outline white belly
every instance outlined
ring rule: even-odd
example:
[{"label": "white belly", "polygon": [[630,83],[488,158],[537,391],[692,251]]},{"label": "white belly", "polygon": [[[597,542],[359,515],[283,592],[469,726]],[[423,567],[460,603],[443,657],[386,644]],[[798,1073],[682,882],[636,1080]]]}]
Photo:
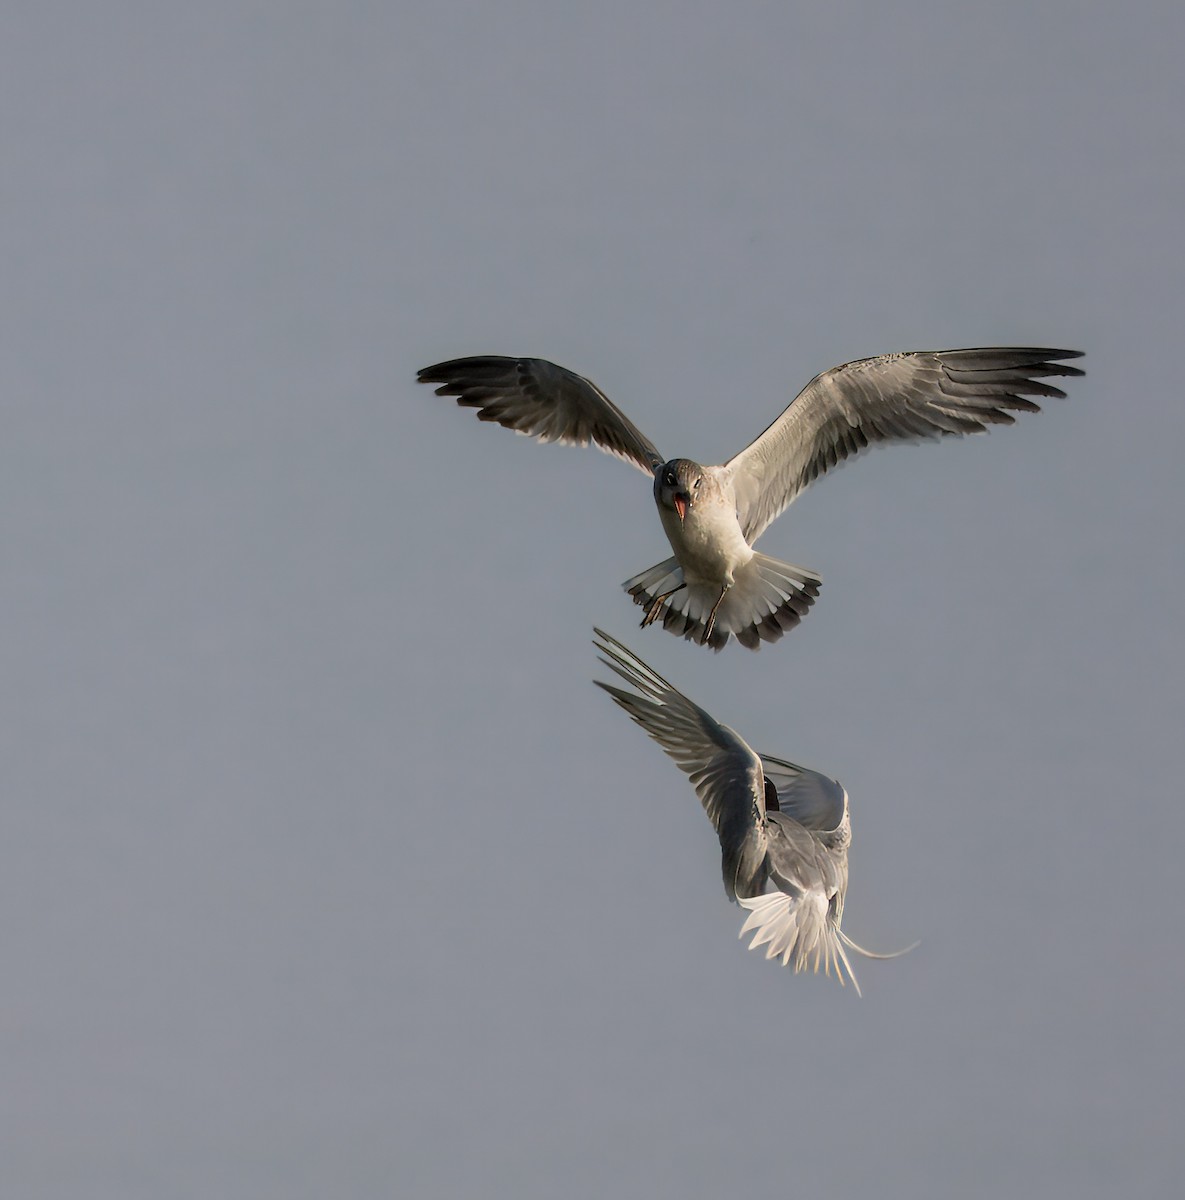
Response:
[{"label": "white belly", "polygon": [[661,508],[659,512],[669,543],[684,572],[684,578],[689,583],[713,584],[717,587],[731,586],[737,569],[752,559],[754,553],[744,538],[736,518],[735,506],[722,498],[718,501],[701,502],[688,509],[685,520],[681,523],[674,512]]}]

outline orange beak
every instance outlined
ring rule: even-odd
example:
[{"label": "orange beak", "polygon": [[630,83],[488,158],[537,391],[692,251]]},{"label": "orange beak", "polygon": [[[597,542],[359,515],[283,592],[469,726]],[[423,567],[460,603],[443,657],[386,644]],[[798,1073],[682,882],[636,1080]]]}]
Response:
[{"label": "orange beak", "polygon": [[681,523],[683,523],[688,506],[688,501],[686,496],[681,493],[675,493],[673,499],[673,503],[678,516]]}]

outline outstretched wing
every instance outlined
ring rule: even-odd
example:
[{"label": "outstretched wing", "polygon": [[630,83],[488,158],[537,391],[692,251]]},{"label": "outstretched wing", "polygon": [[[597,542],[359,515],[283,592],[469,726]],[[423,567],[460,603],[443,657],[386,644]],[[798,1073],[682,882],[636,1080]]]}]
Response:
[{"label": "outstretched wing", "polygon": [[633,692],[595,680],[660,746],[690,778],[705,811],[717,832],[723,853],[724,882],[730,898],[736,898],[737,886],[753,879],[764,860],[767,838],[765,828],[761,760],[733,730],[719,723],[684,696],[617,640],[596,628],[595,646],[603,656],[601,661],[634,688]]},{"label": "outstretched wing", "polygon": [[664,463],[656,448],[592,382],[568,370],[543,359],[480,356],[453,360],[425,368],[418,373],[418,382],[438,384],[437,395],[456,397],[460,406],[476,408],[480,420],[493,422],[541,441],[584,446],[590,443],[637,466],[649,476]]},{"label": "outstretched wing", "polygon": [[731,472],[741,528],[751,543],[816,477],[876,442],[909,441],[984,431],[990,424],[1013,424],[1012,411],[1040,411],[1027,396],[1064,397],[1064,391],[1042,380],[1050,376],[1080,376],[1085,372],[1058,361],[1082,356],[1078,351],[1040,348],[1006,347],[892,354],[851,362],[816,376],[768,429],[724,466]]}]

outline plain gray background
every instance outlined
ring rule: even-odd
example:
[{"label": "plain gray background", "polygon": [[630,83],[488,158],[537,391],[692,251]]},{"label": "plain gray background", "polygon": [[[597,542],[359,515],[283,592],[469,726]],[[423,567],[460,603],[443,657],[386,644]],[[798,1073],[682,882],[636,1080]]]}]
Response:
[{"label": "plain gray background", "polygon": [[[7,4],[0,39],[3,158],[2,460],[4,776],[0,837],[0,1186],[19,1197],[272,1197],[1163,1196],[1182,1171],[1181,860],[1183,407],[1178,377],[1185,194],[1181,6],[516,3]],[[710,654],[638,622],[618,582],[668,554],[643,476],[596,452],[538,446],[477,421],[413,382],[418,366],[477,352],[544,355],[592,377],[669,454],[721,462],[753,438],[819,369],[886,350],[1004,343],[1067,345],[1089,352],[1069,399],[984,438],[876,451],[823,481],[766,533],[762,550],[821,571],[825,587],[808,621],[774,649]],[[855,813],[846,929],[874,949],[923,941],[906,959],[857,965],[865,995],[773,966],[738,943],[711,830],[683,776],[590,683],[597,621],[762,750],[803,761],[843,780]]]}]

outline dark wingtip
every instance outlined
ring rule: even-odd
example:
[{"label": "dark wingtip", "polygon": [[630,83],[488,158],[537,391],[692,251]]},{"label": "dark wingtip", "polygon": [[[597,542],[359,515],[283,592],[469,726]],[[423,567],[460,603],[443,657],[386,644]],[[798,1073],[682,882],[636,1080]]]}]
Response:
[{"label": "dark wingtip", "polygon": [[1081,368],[1069,366],[1055,360],[1076,359],[1084,357],[1085,352],[1078,350],[1056,349],[1043,351],[1049,361],[1045,365],[1057,367],[1056,374],[1063,377],[1081,377],[1085,375],[1085,371]]},{"label": "dark wingtip", "polygon": [[481,360],[461,358],[443,361],[421,369],[417,373],[417,381],[423,383],[442,383],[446,384],[452,382],[461,368],[472,369],[475,364],[480,364]]}]

